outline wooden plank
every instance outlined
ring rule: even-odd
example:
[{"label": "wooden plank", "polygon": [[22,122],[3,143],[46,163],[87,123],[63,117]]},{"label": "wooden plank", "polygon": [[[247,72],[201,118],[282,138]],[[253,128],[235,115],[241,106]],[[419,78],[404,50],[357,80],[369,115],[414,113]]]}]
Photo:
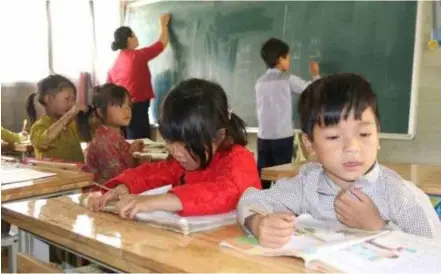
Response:
[{"label": "wooden plank", "polygon": [[52,264],[46,263],[38,260],[34,258],[22,253],[18,253],[17,256],[17,267],[18,273],[58,273],[63,272],[63,270]]}]

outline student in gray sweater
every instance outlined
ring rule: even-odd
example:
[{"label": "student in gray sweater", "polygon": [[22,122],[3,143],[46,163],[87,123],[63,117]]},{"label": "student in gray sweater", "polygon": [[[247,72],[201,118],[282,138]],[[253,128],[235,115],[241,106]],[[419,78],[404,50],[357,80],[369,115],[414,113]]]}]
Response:
[{"label": "student in gray sweater", "polygon": [[[292,115],[292,93],[296,93],[300,94],[307,86],[310,82],[305,81],[299,77],[292,74],[288,73],[290,66],[289,46],[284,42],[275,38],[271,38],[262,45],[261,52],[261,56],[268,68],[265,74],[258,79],[255,86],[258,124],[258,163],[259,173],[262,168],[289,163],[291,162],[293,156],[294,142],[294,137]],[[310,66],[311,74],[314,80],[319,77],[319,68],[316,62],[311,61]]]}]

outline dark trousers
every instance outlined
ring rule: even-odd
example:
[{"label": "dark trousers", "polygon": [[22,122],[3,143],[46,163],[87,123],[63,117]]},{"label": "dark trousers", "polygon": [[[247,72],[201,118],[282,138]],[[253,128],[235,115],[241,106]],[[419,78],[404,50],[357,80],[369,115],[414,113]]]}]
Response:
[{"label": "dark trousers", "polygon": [[149,111],[150,101],[136,102],[132,104],[132,118],[126,130],[126,139],[132,139],[151,138],[151,133],[149,119]]},{"label": "dark trousers", "polygon": [[[262,168],[291,163],[294,156],[294,137],[287,137],[289,138],[277,139],[262,139],[258,138],[257,142],[258,156],[258,164],[259,176],[261,173]],[[262,181],[262,186],[265,188],[269,188],[271,182]]]}]

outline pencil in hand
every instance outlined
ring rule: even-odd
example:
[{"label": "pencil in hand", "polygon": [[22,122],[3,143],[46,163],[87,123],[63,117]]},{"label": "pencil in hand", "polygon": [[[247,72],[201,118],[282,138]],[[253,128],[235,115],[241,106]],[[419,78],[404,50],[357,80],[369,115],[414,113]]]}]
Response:
[{"label": "pencil in hand", "polygon": [[21,133],[22,132],[26,132],[27,124],[27,119],[24,119],[22,129]]}]

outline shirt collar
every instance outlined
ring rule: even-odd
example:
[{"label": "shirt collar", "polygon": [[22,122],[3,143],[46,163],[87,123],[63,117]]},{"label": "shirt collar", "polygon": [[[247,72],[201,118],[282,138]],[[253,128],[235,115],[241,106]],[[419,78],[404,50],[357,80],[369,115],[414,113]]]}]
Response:
[{"label": "shirt collar", "polygon": [[[317,192],[325,195],[336,196],[342,189],[330,179],[326,174],[322,166],[322,172],[320,176],[318,185]],[[373,184],[377,182],[380,172],[380,168],[378,162],[375,162],[371,170],[353,183],[353,186],[361,189],[366,188]]]},{"label": "shirt collar", "polygon": [[282,71],[276,68],[268,68],[266,72],[267,73],[282,73]]}]

